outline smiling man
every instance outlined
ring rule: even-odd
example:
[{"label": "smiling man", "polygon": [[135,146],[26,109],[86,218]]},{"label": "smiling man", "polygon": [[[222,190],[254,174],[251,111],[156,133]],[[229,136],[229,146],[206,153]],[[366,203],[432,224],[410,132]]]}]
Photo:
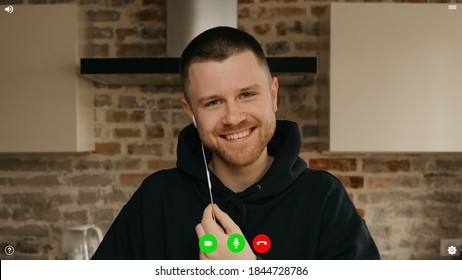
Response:
[{"label": "smiling man", "polygon": [[[297,125],[289,121],[276,120],[278,89],[278,79],[271,76],[263,51],[257,41],[245,32],[230,27],[217,27],[204,32],[191,41],[182,54],[180,69],[184,92],[183,107],[193,123],[182,130],[179,137],[177,168],[156,172],[148,177],[119,214],[92,259],[341,259],[379,259],[379,252],[366,226],[339,180],[327,172],[311,170],[299,156],[301,141]],[[268,239],[258,239],[263,233]],[[260,245],[268,246],[262,251]]]},{"label": "smiling man", "polygon": [[271,79],[267,66],[259,62],[251,50],[245,50],[222,61],[211,61],[197,62],[189,66],[189,75],[184,77],[184,83],[189,86],[184,89],[188,100],[183,99],[183,106],[188,115],[196,118],[199,135],[205,146],[212,152],[213,156],[208,167],[222,180],[225,185],[235,192],[241,192],[251,184],[256,182],[268,169],[273,159],[267,152],[267,146],[273,136],[276,125],[275,113],[277,109],[277,99],[278,83],[276,78]]}]

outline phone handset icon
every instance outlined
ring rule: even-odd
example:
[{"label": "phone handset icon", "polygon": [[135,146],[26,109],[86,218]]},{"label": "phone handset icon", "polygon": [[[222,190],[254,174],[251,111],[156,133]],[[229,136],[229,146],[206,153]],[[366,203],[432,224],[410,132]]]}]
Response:
[{"label": "phone handset icon", "polygon": [[267,235],[263,234],[258,234],[253,240],[252,244],[255,251],[260,254],[263,254],[269,251],[271,247],[271,240]]}]

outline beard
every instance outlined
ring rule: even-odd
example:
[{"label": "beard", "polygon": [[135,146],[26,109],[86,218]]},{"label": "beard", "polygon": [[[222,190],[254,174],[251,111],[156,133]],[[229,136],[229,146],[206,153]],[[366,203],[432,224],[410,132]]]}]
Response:
[{"label": "beard", "polygon": [[221,138],[221,135],[231,132],[240,131],[243,129],[248,129],[252,127],[251,134],[257,133],[257,135],[251,135],[251,137],[256,137],[256,141],[250,145],[244,145],[240,148],[231,150],[227,148],[226,141],[221,140],[215,141],[201,134],[201,138],[205,147],[210,150],[213,154],[221,159],[225,163],[230,166],[239,168],[249,166],[258,160],[272,138],[274,134],[276,126],[276,122],[275,115],[270,115],[265,121],[248,121],[246,120],[240,123],[236,126],[224,126],[218,127],[212,135],[213,138]]}]

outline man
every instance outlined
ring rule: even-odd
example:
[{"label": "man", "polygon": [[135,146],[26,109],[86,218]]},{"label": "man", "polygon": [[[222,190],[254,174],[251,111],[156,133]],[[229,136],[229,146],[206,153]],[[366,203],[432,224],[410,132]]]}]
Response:
[{"label": "man", "polygon": [[[297,124],[287,121],[276,121],[278,83],[277,78],[272,78],[263,52],[258,42],[250,35],[237,29],[226,27],[216,27],[201,34],[191,41],[182,54],[180,69],[184,92],[183,107],[193,123],[182,130],[179,136],[177,168],[159,171],[147,177],[116,219],[92,259],[318,259],[379,259],[379,254],[363,220],[358,213],[341,183],[327,172],[308,169],[306,163],[298,156],[301,142]],[[271,240],[271,248],[265,253],[258,254],[252,248],[252,241],[258,234],[266,234]],[[214,252],[205,253],[199,249],[199,239],[208,233],[215,237],[218,245]],[[237,253],[228,250],[227,241],[232,234],[242,234],[246,241],[244,249]],[[210,194],[204,159],[210,172],[211,190]],[[201,141],[206,148],[203,155]],[[211,205],[211,196],[216,204]]]}]

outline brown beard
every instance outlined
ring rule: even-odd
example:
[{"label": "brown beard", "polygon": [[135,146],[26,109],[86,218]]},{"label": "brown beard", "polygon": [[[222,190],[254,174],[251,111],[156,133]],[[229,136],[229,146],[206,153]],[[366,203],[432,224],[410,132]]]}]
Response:
[{"label": "brown beard", "polygon": [[258,141],[254,147],[246,147],[239,151],[232,153],[223,146],[214,144],[214,142],[209,140],[205,137],[201,137],[205,147],[206,147],[215,155],[228,165],[234,167],[245,167],[254,163],[261,155],[274,135],[274,133],[276,126],[275,116],[273,115],[265,121],[267,125],[263,127],[261,122],[256,123],[251,123],[247,121],[244,121],[236,126],[230,127],[223,127],[217,130],[220,133],[214,133],[215,137],[222,137],[218,135],[241,130],[244,128],[261,128],[258,130],[254,130],[250,133],[261,133],[258,136]]}]

